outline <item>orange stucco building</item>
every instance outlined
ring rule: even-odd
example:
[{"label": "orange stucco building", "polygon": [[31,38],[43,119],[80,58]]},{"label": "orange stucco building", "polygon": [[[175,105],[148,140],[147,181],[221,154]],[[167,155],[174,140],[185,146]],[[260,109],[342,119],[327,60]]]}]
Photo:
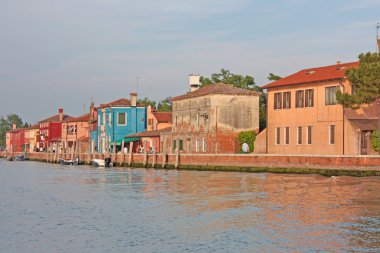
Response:
[{"label": "orange stucco building", "polygon": [[305,69],[264,86],[268,93],[266,141],[267,145],[267,153],[274,154],[307,154],[330,155],[369,155],[377,153],[371,147],[371,133],[378,127],[380,111],[378,101],[370,105],[364,105],[358,110],[344,109],[336,100],[336,93],[339,89],[342,93],[352,93],[352,85],[345,77],[345,70],[358,67],[358,62],[347,63],[309,69]]},{"label": "orange stucco building", "polygon": [[80,142],[82,146],[82,151],[88,150],[89,146],[90,132],[89,121],[90,123],[90,113],[84,115],[66,120],[62,124],[62,141],[64,149],[71,148]]}]

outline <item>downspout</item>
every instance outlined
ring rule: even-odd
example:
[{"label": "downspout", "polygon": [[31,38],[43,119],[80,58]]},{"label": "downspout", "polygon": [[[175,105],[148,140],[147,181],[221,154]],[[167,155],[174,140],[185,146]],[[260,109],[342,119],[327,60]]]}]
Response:
[{"label": "downspout", "polygon": [[[344,114],[345,110],[345,108],[343,104],[342,107],[342,120],[343,118],[342,125],[343,130],[342,132],[343,136],[342,141],[342,152],[343,150],[342,154],[345,155],[345,112]],[[345,86],[341,83],[343,82],[339,81],[340,86],[342,86],[343,90],[343,92],[342,94],[346,93],[345,92]]]}]

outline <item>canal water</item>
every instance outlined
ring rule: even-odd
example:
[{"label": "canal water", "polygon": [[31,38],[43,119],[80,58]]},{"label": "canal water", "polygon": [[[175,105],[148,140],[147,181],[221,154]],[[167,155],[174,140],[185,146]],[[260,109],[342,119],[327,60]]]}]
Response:
[{"label": "canal water", "polygon": [[253,174],[247,173],[182,171],[143,169],[99,169],[88,167],[64,166],[32,162],[7,162],[0,159],[0,252],[198,252],[380,252],[380,178],[326,177],[315,175],[285,175],[265,173]]}]

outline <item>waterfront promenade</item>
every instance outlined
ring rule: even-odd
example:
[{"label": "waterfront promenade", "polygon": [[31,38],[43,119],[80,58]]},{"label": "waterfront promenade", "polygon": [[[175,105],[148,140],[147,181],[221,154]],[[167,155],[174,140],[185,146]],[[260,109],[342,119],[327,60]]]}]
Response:
[{"label": "waterfront promenade", "polygon": [[[172,154],[168,154],[130,153],[127,154],[119,153],[110,154],[86,153],[66,155],[61,154],[37,152],[38,153],[26,153],[27,159],[38,161],[55,163],[59,162],[60,158],[70,159],[76,157],[86,164],[90,164],[92,159],[102,159],[109,157],[118,167],[135,167],[181,169],[204,170],[231,171],[258,172],[297,173],[315,173],[325,175],[342,175],[367,176],[380,175],[380,156],[344,156],[326,155],[322,156],[298,155],[281,155],[259,154],[184,154],[180,153]],[[1,157],[6,157],[12,154],[1,153]],[[23,153],[15,153],[14,155],[20,155]]]}]

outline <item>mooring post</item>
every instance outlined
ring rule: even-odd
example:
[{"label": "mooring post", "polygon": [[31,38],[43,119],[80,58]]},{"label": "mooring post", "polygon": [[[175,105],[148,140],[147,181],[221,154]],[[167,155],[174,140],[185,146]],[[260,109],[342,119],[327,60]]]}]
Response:
[{"label": "mooring post", "polygon": [[114,139],[113,146],[113,162],[116,163],[117,162],[116,151],[116,142]]},{"label": "mooring post", "polygon": [[143,166],[146,167],[147,163],[147,141],[144,141],[144,157]]},{"label": "mooring post", "polygon": [[152,168],[154,168],[156,164],[156,150],[155,146],[153,146],[153,150],[152,155],[153,155],[152,164]]},{"label": "mooring post", "polygon": [[179,165],[179,155],[180,157],[179,149],[176,150],[175,165],[175,169],[178,169]]},{"label": "mooring post", "polygon": [[125,157],[124,148],[125,142],[124,144],[124,139],[122,139],[121,149],[122,157],[123,155],[122,162],[121,161],[122,165],[121,165],[122,167],[125,162]]},{"label": "mooring post", "polygon": [[132,163],[132,158],[133,146],[133,142],[130,142],[129,151],[128,166],[130,167]]}]

